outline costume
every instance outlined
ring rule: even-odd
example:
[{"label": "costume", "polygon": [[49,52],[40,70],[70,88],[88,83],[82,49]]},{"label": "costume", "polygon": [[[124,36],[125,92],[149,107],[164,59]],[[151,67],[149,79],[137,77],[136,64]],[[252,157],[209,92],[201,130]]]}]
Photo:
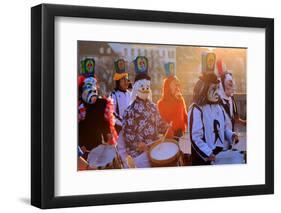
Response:
[{"label": "costume", "polygon": [[122,59],[120,59],[114,62],[114,68],[116,72],[114,76],[114,79],[116,83],[116,86],[114,90],[110,95],[113,101],[114,106],[115,126],[116,130],[119,134],[122,128],[122,124],[123,114],[126,109],[129,105],[131,100],[131,93],[128,89],[129,84],[128,81],[128,74],[125,70],[125,61]]},{"label": "costume", "polygon": [[[219,90],[220,99],[221,99],[220,103],[224,109],[226,113],[226,118],[228,121],[228,127],[234,131],[235,119],[238,115],[237,105],[233,95],[233,78],[231,73],[227,72],[221,76],[221,82]],[[227,95],[226,92],[226,85],[227,81],[230,81],[232,86],[231,91],[230,90],[231,95]]]},{"label": "costume", "polygon": [[[137,167],[150,167],[147,151],[141,149],[140,146],[143,145],[146,147],[155,142],[159,137],[159,133],[164,133],[167,128],[168,128],[168,124],[161,119],[160,115],[156,106],[151,99],[150,78],[147,74],[148,70],[148,62],[147,58],[139,56],[134,60],[136,75],[135,81],[133,86],[132,97],[132,102],[130,106],[124,111],[122,126],[123,124],[122,134],[122,138],[125,146],[126,154],[131,156],[134,160]],[[119,145],[119,139],[118,142]]]},{"label": "costume", "polygon": [[[217,63],[218,71],[221,81],[219,88],[220,102],[221,105],[224,109],[226,116],[227,123],[227,127],[233,130],[234,132],[235,123],[235,119],[239,118],[237,106],[236,102],[233,95],[234,93],[234,82],[232,74],[230,71],[226,71],[226,67],[222,65],[224,65],[220,59]],[[232,145],[227,141],[225,141],[225,145],[224,150],[226,150],[232,148]]]},{"label": "costume", "polygon": [[114,127],[113,106],[112,100],[102,97],[98,96],[98,92],[97,81],[94,76],[94,67],[95,61],[91,58],[86,58],[82,63],[82,69],[80,74],[85,76],[81,90],[78,94],[81,94],[80,100],[83,104],[85,108],[86,112],[85,119],[79,122],[79,128],[78,132],[79,142],[79,146],[89,151],[97,146],[103,142],[106,142],[113,145],[116,143],[117,135]]},{"label": "costume", "polygon": [[79,93],[78,98],[78,122],[79,122],[85,119],[86,114],[86,110],[85,106],[82,101],[81,99],[81,95],[82,87],[84,83],[85,77],[83,75],[79,75],[78,78],[78,89]]},{"label": "costume", "polygon": [[[235,123],[235,119],[239,118],[237,106],[233,94],[233,81],[232,74],[230,73],[223,73],[223,75],[221,75],[221,82],[219,91],[220,97],[220,104],[223,108],[225,112],[226,116],[227,127],[233,131],[234,131]],[[225,140],[224,143],[225,143],[224,150],[227,150],[232,148],[232,143],[228,142],[230,141]],[[230,89],[231,91],[228,90]],[[236,143],[238,142],[237,140]]]},{"label": "costume", "polygon": [[[226,116],[223,108],[219,103],[218,86],[220,82],[215,74],[209,70],[208,71],[204,71],[202,75],[195,85],[193,97],[193,103],[190,107],[188,113],[188,122],[190,133],[192,160],[192,165],[206,165],[211,164],[212,158],[224,149],[224,140],[231,142],[235,133],[230,129],[227,126]],[[206,68],[214,68],[214,65],[206,63]],[[210,60],[209,63],[214,63],[214,61]]]},{"label": "costume", "polygon": [[[163,86],[162,98],[158,101],[157,105],[161,116],[167,123],[171,123],[172,127],[170,128],[166,137],[169,138],[173,138],[177,140],[183,135],[186,130],[187,126],[187,111],[185,103],[180,90],[179,81],[177,77],[173,74],[174,68],[174,63],[165,64],[165,72],[167,77],[164,81]],[[174,84],[174,88],[170,88],[172,83]]]}]

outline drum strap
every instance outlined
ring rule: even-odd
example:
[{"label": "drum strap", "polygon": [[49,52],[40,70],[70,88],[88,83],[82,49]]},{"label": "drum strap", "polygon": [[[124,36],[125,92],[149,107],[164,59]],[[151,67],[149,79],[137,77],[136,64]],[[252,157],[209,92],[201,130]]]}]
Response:
[{"label": "drum strap", "polygon": [[[207,157],[208,157],[205,153],[201,151],[193,140],[192,137],[193,120],[193,118],[194,108],[198,109],[201,113],[201,117],[202,123],[203,125],[203,113],[201,109],[195,104],[194,103],[191,107],[190,120],[190,127],[189,125],[190,130],[190,134],[191,144],[194,149],[198,155],[199,156],[200,156],[205,162]],[[204,124],[203,126],[203,135],[204,135],[202,139],[204,142],[205,140],[205,133]]]}]

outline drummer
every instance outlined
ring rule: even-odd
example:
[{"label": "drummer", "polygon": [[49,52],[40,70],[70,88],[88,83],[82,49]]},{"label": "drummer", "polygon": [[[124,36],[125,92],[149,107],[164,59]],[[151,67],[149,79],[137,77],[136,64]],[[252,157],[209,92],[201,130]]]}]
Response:
[{"label": "drummer", "polygon": [[152,96],[150,86],[151,79],[148,73],[148,59],[142,56],[138,56],[134,61],[136,75],[132,93],[132,98],[131,105],[124,111],[122,126],[123,124],[123,139],[125,144],[127,155],[130,155],[134,159],[135,163],[138,168],[150,167],[150,163],[148,157],[148,153],[149,146],[154,142],[159,139],[159,133],[164,133],[169,126],[166,122],[161,119],[160,115],[156,106],[152,101]]},{"label": "drummer", "polygon": [[165,66],[166,79],[164,80],[162,96],[160,100],[158,101],[157,106],[159,110],[161,117],[167,122],[172,124],[172,126],[167,134],[167,138],[171,138],[177,140],[182,137],[187,127],[187,112],[185,102],[181,92],[179,79],[175,76],[174,69],[174,63],[166,63]]},{"label": "drummer", "polygon": [[[246,125],[246,121],[242,119],[239,117],[237,105],[233,93],[234,95],[234,82],[232,74],[230,71],[226,71],[221,73],[221,82],[219,90],[220,99],[220,103],[223,108],[224,108],[227,122],[228,126],[228,128],[232,129],[233,132],[234,130],[235,124],[238,123],[243,124],[241,125]],[[225,150],[229,149],[233,146],[227,141],[225,141]]]},{"label": "drummer", "polygon": [[114,62],[114,68],[116,72],[114,75],[115,84],[115,88],[110,95],[113,100],[114,106],[115,126],[115,128],[118,133],[121,131],[122,127],[122,117],[125,110],[129,105],[131,100],[131,93],[128,89],[129,85],[128,72],[126,72],[126,68],[125,64],[126,62],[122,59],[118,59],[118,60]]},{"label": "drummer", "polygon": [[98,88],[97,81],[94,75],[95,71],[95,60],[92,58],[86,58],[81,62],[82,66],[81,75],[85,75],[81,92],[78,93],[81,94],[80,99],[84,106],[86,111],[85,114],[85,118],[79,122],[78,135],[78,143],[84,153],[83,157],[87,160],[87,155],[91,149],[93,149],[104,141],[112,145],[116,143],[117,135],[114,127],[113,110],[113,104],[111,100],[104,97],[100,97],[98,94]]},{"label": "drummer", "polygon": [[205,58],[206,67],[196,84],[194,88],[193,99],[193,104],[190,106],[188,114],[188,123],[190,131],[190,135],[192,159],[192,165],[209,165],[216,159],[216,155],[224,149],[224,140],[233,141],[238,141],[238,137],[237,134],[227,127],[225,118],[224,111],[219,102],[218,87],[220,82],[214,72],[215,57],[214,53],[208,53]]}]

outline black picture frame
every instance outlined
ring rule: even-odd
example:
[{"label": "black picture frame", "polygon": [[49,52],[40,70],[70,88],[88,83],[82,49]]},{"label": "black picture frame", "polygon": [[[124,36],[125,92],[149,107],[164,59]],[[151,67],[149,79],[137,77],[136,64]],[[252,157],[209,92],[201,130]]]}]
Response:
[{"label": "black picture frame", "polygon": [[[32,98],[31,103],[31,146],[31,204],[43,209],[52,208],[114,204],[147,202],[177,200],[207,198],[269,194],[274,193],[274,19],[266,18],[201,14],[155,11],[123,9],[119,9],[96,7],[42,4],[31,8],[31,94]],[[69,196],[56,197],[54,194],[55,184],[54,180],[55,176],[54,166],[55,166],[54,156],[55,144],[55,108],[54,61],[55,57],[54,30],[54,21],[57,16],[67,17],[96,18],[114,20],[126,20],[152,22],[173,23],[208,25],[245,27],[265,29],[266,38],[265,59],[265,95],[265,108],[266,121],[265,128],[265,184],[257,185],[235,186],[230,186],[210,188],[188,189],[138,192]]]}]

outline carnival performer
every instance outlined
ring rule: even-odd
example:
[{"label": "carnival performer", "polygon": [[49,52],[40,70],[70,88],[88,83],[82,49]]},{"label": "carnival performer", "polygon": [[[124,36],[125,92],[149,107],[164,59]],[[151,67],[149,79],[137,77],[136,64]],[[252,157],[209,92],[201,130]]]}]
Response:
[{"label": "carnival performer", "polygon": [[187,126],[187,111],[184,99],[181,92],[179,79],[174,75],[174,63],[166,63],[165,66],[165,72],[167,77],[164,81],[163,86],[162,98],[158,101],[157,105],[161,116],[167,123],[171,123],[171,127],[168,132],[166,137],[177,140],[182,136],[186,130]]},{"label": "carnival performer", "polygon": [[79,122],[85,119],[86,115],[86,109],[84,104],[81,98],[82,87],[84,83],[85,77],[83,75],[79,75],[78,78],[78,122]]},{"label": "carnival performer", "polygon": [[[226,116],[228,127],[230,129],[235,130],[235,124],[238,123],[243,124],[241,125],[246,125],[246,121],[242,119],[239,117],[237,105],[233,93],[234,95],[234,82],[232,74],[230,71],[226,71],[228,72],[224,72],[220,77],[221,79],[220,88],[219,86],[220,103],[223,108],[224,108]],[[227,141],[225,141],[225,149],[229,149],[233,146]]]},{"label": "carnival performer", "polygon": [[113,104],[112,100],[98,95],[98,87],[96,78],[94,76],[95,60],[92,58],[87,58],[82,61],[82,69],[81,74],[86,76],[83,82],[83,85],[81,91],[81,100],[84,106],[85,106],[86,114],[85,118],[79,122],[79,128],[78,133],[79,141],[79,145],[84,154],[84,158],[87,159],[87,155],[91,149],[95,148],[95,147],[104,142],[113,145],[115,145],[117,137],[117,134],[114,127]]},{"label": "carnival performer", "polygon": [[114,62],[114,68],[116,73],[114,75],[115,84],[115,88],[110,95],[113,100],[114,106],[115,126],[115,128],[118,133],[120,132],[122,128],[122,124],[123,114],[125,110],[129,105],[131,100],[131,93],[128,89],[129,85],[128,72],[126,72],[126,70],[125,61],[122,59],[118,59],[118,60]]},{"label": "carnival performer", "polygon": [[[156,106],[152,101],[152,96],[150,87],[151,79],[148,73],[148,59],[142,56],[138,56],[134,61],[136,75],[132,93],[132,100],[130,105],[125,111],[123,116],[122,129],[122,139],[125,145],[126,154],[132,157],[137,167],[142,168],[151,166],[148,158],[148,154],[149,146],[159,139],[159,134],[165,132],[169,126],[166,122],[161,119],[160,115]],[[119,145],[119,139],[118,142]]]},{"label": "carnival performer", "polygon": [[[212,71],[208,70],[203,72],[196,84],[194,88],[193,97],[193,103],[190,107],[188,113],[188,124],[190,132],[191,149],[192,159],[192,165],[210,165],[215,159],[217,154],[224,149],[224,140],[230,141],[230,143],[234,141],[238,141],[238,137],[237,134],[227,127],[226,116],[222,107],[219,103],[219,98],[218,89],[220,81],[219,81],[217,76]],[[207,68],[214,68],[214,64],[208,64],[211,63],[215,63],[215,60],[207,60]],[[215,58],[213,54],[209,57]],[[209,58],[207,57],[205,59]]]}]

